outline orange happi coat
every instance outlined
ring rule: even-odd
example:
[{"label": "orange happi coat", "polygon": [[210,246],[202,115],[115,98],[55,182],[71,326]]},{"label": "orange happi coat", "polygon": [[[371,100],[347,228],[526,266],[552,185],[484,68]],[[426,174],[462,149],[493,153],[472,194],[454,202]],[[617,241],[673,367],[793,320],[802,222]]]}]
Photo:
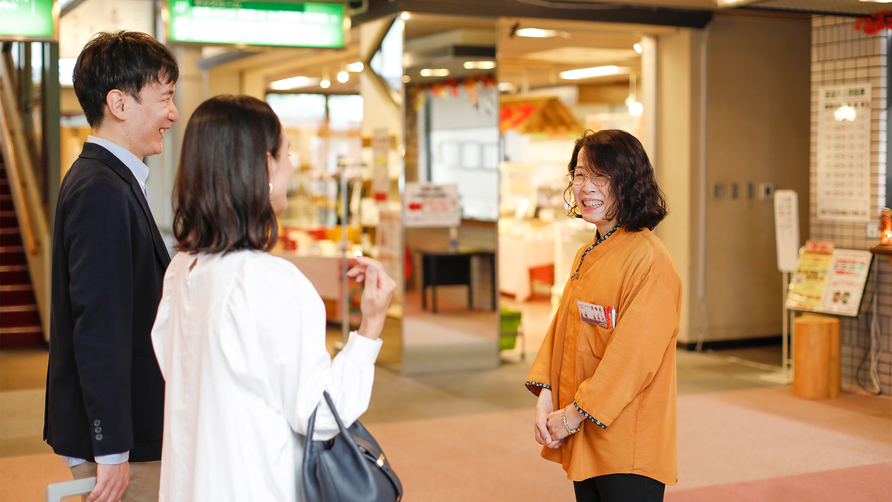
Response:
[{"label": "orange happi coat", "polygon": [[[663,243],[649,230],[634,232],[619,229],[591,251],[583,259],[577,279],[568,279],[557,311],[528,376],[528,387],[537,395],[542,386],[551,387],[556,410],[573,403],[601,425],[589,419],[583,421],[580,432],[567,438],[558,450],[543,448],[542,457],[562,464],[570,480],[579,481],[606,474],[631,473],[649,477],[666,484],[677,483],[676,341],[678,332],[681,301],[681,282],[676,268]],[[616,328],[604,328],[581,320],[577,301],[616,309]],[[573,264],[574,271],[583,252],[593,241],[578,251]]]}]

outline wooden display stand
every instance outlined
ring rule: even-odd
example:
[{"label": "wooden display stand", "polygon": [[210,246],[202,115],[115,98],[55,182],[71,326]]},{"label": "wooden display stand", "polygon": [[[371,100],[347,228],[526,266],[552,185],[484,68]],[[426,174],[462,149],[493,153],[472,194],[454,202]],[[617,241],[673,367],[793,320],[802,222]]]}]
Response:
[{"label": "wooden display stand", "polygon": [[794,358],[792,392],[794,396],[810,399],[838,398],[841,384],[839,319],[827,316],[804,314],[795,320],[794,341]]}]

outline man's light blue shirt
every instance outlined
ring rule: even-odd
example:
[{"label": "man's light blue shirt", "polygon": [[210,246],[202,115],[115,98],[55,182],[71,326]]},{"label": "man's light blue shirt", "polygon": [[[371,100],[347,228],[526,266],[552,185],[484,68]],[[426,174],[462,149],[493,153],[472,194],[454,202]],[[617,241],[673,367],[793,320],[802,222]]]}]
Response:
[{"label": "man's light blue shirt", "polygon": [[88,143],[96,144],[103,147],[108,150],[123,163],[127,166],[137,180],[148,202],[146,186],[146,181],[149,174],[149,168],[137,157],[130,151],[108,140],[90,135],[87,140]]}]

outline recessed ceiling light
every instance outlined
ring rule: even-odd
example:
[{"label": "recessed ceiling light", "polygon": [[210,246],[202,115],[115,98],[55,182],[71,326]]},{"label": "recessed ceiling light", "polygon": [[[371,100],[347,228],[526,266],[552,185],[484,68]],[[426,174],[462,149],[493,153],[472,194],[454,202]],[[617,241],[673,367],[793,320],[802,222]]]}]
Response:
[{"label": "recessed ceiling light", "polygon": [[510,91],[514,89],[514,85],[512,83],[508,82],[499,82],[497,86],[498,90],[502,92],[506,92]]},{"label": "recessed ceiling light", "polygon": [[560,72],[559,76],[563,79],[568,80],[576,80],[617,74],[619,70],[617,66],[609,65],[611,66],[604,66],[572,70]]},{"label": "recessed ceiling light", "polygon": [[403,12],[400,14],[400,18],[405,21],[409,19],[410,19],[411,16],[409,12]]},{"label": "recessed ceiling light", "polygon": [[444,77],[449,75],[449,69],[422,69],[419,74],[424,77]]},{"label": "recessed ceiling light", "polygon": [[297,77],[289,78],[275,81],[270,84],[270,88],[274,90],[288,90],[306,86],[309,84],[309,79],[304,76],[299,76]]},{"label": "recessed ceiling light", "polygon": [[518,36],[532,38],[546,38],[558,36],[558,31],[554,30],[548,30],[533,28],[524,28],[516,31],[515,34]]},{"label": "recessed ceiling light", "polygon": [[337,74],[337,78],[338,82],[342,83],[346,83],[349,79],[349,75],[346,71],[342,71]]},{"label": "recessed ceiling light", "polygon": [[324,89],[325,89],[329,88],[331,84],[329,80],[327,79],[325,79],[320,82],[320,87]]},{"label": "recessed ceiling light", "polygon": [[496,67],[495,61],[466,61],[463,65],[465,69],[492,69]]},{"label": "recessed ceiling light", "polygon": [[636,42],[633,46],[633,49],[639,54],[643,53],[643,49],[641,45],[637,43]]},{"label": "recessed ceiling light", "polygon": [[364,66],[362,62],[354,62],[356,63],[351,63],[346,65],[346,69],[347,71],[357,73],[362,72]]}]

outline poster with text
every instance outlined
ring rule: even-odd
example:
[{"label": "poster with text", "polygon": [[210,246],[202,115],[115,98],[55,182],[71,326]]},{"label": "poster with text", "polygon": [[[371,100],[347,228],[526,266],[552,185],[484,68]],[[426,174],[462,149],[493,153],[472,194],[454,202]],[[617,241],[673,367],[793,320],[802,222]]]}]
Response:
[{"label": "poster with text", "polygon": [[818,91],[818,109],[817,166],[816,187],[817,217],[822,220],[841,221],[866,221],[871,219],[870,199],[871,187],[870,173],[871,157],[871,84],[854,84],[821,86]]},{"label": "poster with text", "polygon": [[840,249],[834,252],[821,303],[821,312],[847,316],[857,316],[861,302],[863,292],[869,272],[873,255],[869,251],[847,250]]},{"label": "poster with text", "polygon": [[786,309],[817,312],[821,310],[821,301],[827,281],[833,257],[832,252],[822,252],[806,249],[800,255],[798,263],[789,286],[785,305]]},{"label": "poster with text", "polygon": [[405,227],[459,227],[461,222],[461,212],[458,197],[458,189],[456,184],[440,184],[411,182],[405,184],[404,203],[404,218]]}]

